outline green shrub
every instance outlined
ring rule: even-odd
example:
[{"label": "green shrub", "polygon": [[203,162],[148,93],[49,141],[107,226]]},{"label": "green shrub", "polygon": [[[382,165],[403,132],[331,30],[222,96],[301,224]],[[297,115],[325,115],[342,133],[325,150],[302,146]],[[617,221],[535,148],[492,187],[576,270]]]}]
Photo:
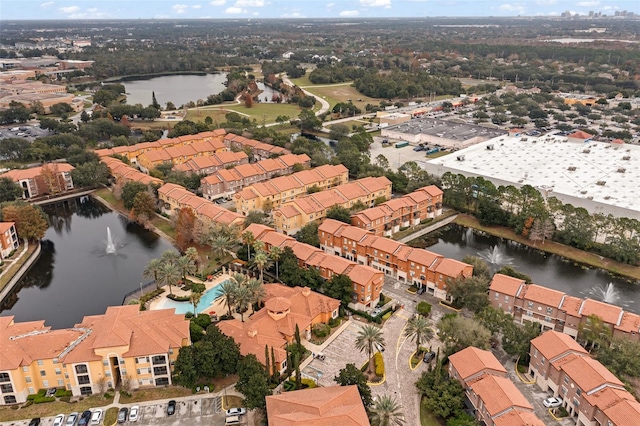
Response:
[{"label": "green shrub", "polygon": [[314,380],[306,378],[303,378],[301,381],[303,388],[314,388],[317,386]]},{"label": "green shrub", "polygon": [[291,391],[295,389],[295,383],[290,381],[286,381],[283,383],[283,387],[284,391]]},{"label": "green shrub", "polygon": [[336,327],[336,326],[340,325],[341,321],[342,320],[338,317],[339,318],[330,318],[328,322],[328,325],[332,328]]},{"label": "green shrub", "polygon": [[172,294],[170,294],[166,296],[166,297],[172,300],[180,302],[186,302],[190,301],[190,297],[188,296],[179,296]]},{"label": "green shrub", "polygon": [[42,397],[38,396],[32,401],[36,404],[52,402],[56,400],[56,398],[54,397]]},{"label": "green shrub", "polygon": [[143,305],[148,301],[153,298],[165,292],[165,290],[161,288],[155,290],[150,293],[144,295],[140,298],[140,302],[142,306]]},{"label": "green shrub", "polygon": [[108,399],[113,398],[113,395],[107,392],[108,393],[104,393],[104,398]]},{"label": "green shrub", "polygon": [[37,394],[29,394],[27,397],[27,401],[32,401],[36,398]]},{"label": "green shrub", "polygon": [[64,397],[71,397],[72,395],[72,391],[59,388],[61,389],[57,389],[55,396],[59,398]]},{"label": "green shrub", "polygon": [[312,331],[315,336],[319,338],[323,338],[329,335],[331,331],[331,328],[327,325],[323,323],[317,323],[312,327]]},{"label": "green shrub", "polygon": [[376,352],[374,355],[375,373],[378,376],[383,378],[385,370],[384,366],[384,362],[382,354],[380,352]]},{"label": "green shrub", "polygon": [[185,317],[186,319],[190,319],[194,318],[194,314],[190,311],[189,310],[186,314],[185,312]]},{"label": "green shrub", "polygon": [[60,397],[59,400],[63,402],[69,403],[71,399],[71,397],[69,396],[62,396],[64,397]]},{"label": "green shrub", "polygon": [[425,316],[429,316],[432,308],[431,304],[430,304],[425,301],[420,301],[422,302],[419,302],[416,308],[417,312],[422,315]]},{"label": "green shrub", "polygon": [[382,320],[384,321],[388,319],[392,316],[393,312],[391,311],[389,312],[388,312],[382,316]]}]

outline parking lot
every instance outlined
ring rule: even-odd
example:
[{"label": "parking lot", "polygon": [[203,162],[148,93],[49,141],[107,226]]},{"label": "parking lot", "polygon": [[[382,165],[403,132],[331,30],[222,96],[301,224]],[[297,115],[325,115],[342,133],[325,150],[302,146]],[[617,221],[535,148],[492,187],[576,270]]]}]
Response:
[{"label": "parking lot", "polygon": [[35,138],[49,135],[49,130],[42,129],[38,126],[25,124],[15,124],[17,125],[7,126],[0,128],[0,140],[10,138],[23,138],[27,140],[33,141]]}]

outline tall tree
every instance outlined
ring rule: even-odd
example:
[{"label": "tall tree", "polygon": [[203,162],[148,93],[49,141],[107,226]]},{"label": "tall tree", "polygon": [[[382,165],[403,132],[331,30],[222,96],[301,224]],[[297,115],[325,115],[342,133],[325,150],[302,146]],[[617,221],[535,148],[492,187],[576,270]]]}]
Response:
[{"label": "tall tree", "polygon": [[265,268],[265,267],[269,261],[268,255],[264,252],[262,251],[258,251],[255,256],[253,260],[254,263],[260,273],[260,282],[264,282],[263,276],[263,272]]},{"label": "tall tree", "polygon": [[181,208],[176,216],[175,222],[176,240],[176,244],[180,250],[184,250],[190,242],[194,241],[194,231],[196,218],[195,214],[191,208]]},{"label": "tall tree", "polygon": [[311,245],[315,247],[320,247],[320,242],[318,234],[318,223],[314,221],[308,223],[300,229],[300,230],[295,236],[296,240]]},{"label": "tall tree", "polygon": [[347,364],[344,368],[340,370],[338,375],[334,377],[334,381],[341,386],[347,386],[356,385],[365,408],[371,407],[373,403],[371,389],[367,383],[367,379],[363,372],[358,369],[354,364]]},{"label": "tall tree", "polygon": [[193,274],[196,268],[194,263],[191,257],[184,255],[176,259],[176,264],[180,270],[181,276],[183,280],[186,279],[186,274]]},{"label": "tall tree", "polygon": [[247,253],[248,259],[251,259],[251,247],[254,243],[255,242],[255,238],[252,232],[250,231],[245,231],[245,232],[241,234],[241,237],[242,243],[247,245]]},{"label": "tall tree", "polygon": [[224,299],[224,304],[228,310],[228,316],[232,319],[232,310],[236,305],[236,293],[238,286],[236,282],[232,280],[227,280],[220,284],[219,285],[220,291],[219,295],[216,300]]},{"label": "tall tree", "polygon": [[48,222],[48,217],[39,206],[24,204],[15,204],[4,207],[2,211],[2,217],[4,222],[15,222],[16,231],[19,238],[26,239],[33,242],[38,241],[43,238],[49,225]]},{"label": "tall tree", "polygon": [[148,263],[143,272],[143,276],[149,278],[153,278],[155,284],[157,288],[160,288],[158,280],[158,275],[160,271],[162,264],[161,259],[151,259]]},{"label": "tall tree", "polygon": [[134,198],[132,207],[129,215],[130,219],[134,220],[143,224],[147,224],[152,219],[155,214],[155,209],[156,201],[153,195],[147,191],[137,192]]},{"label": "tall tree", "polygon": [[368,372],[372,373],[373,360],[372,355],[374,351],[374,348],[384,348],[385,344],[383,334],[380,328],[372,325],[366,325],[361,328],[356,337],[355,343],[355,347],[362,352],[362,351],[366,351],[368,356]]},{"label": "tall tree", "polygon": [[238,364],[238,380],[235,388],[245,396],[244,404],[246,408],[251,409],[258,408],[263,409],[266,405],[266,397],[272,393],[269,387],[269,375],[264,367],[253,354],[249,354],[242,359]]},{"label": "tall tree", "polygon": [[162,286],[167,285],[169,286],[170,294],[172,294],[172,286],[177,284],[180,279],[181,272],[178,266],[174,263],[168,262],[164,262],[161,267],[158,274],[158,280]]},{"label": "tall tree", "polygon": [[13,201],[22,196],[22,191],[21,187],[10,179],[5,177],[0,177],[0,203],[9,201]]},{"label": "tall tree", "polygon": [[491,334],[486,328],[476,321],[459,315],[454,315],[450,316],[444,316],[440,321],[438,325],[438,336],[441,341],[445,343],[445,353],[449,355],[470,346],[474,346],[483,349],[488,348],[489,341]]},{"label": "tall tree", "polygon": [[152,94],[152,102],[151,106],[156,109],[161,109],[161,107],[156,98],[155,91],[153,91]]},{"label": "tall tree", "polygon": [[345,306],[351,303],[353,291],[353,282],[349,276],[342,274],[334,275],[328,280],[324,282],[323,286],[324,294],[340,301]]},{"label": "tall tree", "polygon": [[274,263],[275,261],[276,273],[276,280],[279,280],[279,261],[281,257],[282,253],[282,249],[281,249],[277,246],[272,246],[270,250],[269,251],[269,256]]},{"label": "tall tree", "polygon": [[395,398],[385,394],[380,396],[374,401],[374,405],[371,409],[372,415],[372,424],[379,426],[400,426],[405,424],[404,414],[402,412],[402,406]]},{"label": "tall tree", "polygon": [[416,342],[416,353],[418,353],[420,349],[421,344],[425,341],[430,341],[433,337],[433,332],[429,325],[429,322],[427,318],[421,315],[417,315],[408,320],[404,333],[406,337],[411,339]]}]

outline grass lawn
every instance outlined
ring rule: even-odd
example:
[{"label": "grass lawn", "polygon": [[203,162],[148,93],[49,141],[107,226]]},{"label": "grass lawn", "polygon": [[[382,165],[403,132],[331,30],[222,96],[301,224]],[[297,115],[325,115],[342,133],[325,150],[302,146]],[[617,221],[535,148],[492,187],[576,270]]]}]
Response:
[{"label": "grass lawn", "polygon": [[4,406],[0,407],[0,422],[4,422],[25,419],[29,419],[37,417],[49,417],[54,416],[60,413],[81,412],[93,407],[101,407],[109,404],[113,402],[113,398],[106,399],[101,395],[93,395],[85,398],[81,401],[70,403],[59,401],[37,404],[33,404],[28,407],[16,409],[12,409],[8,406]]},{"label": "grass lawn", "polygon": [[162,388],[154,388],[135,390],[131,392],[131,398],[122,394],[120,396],[120,403],[125,404],[147,401],[154,400],[188,396],[192,395],[194,393],[191,389],[178,386],[170,386]]},{"label": "grass lawn", "polygon": [[116,199],[115,195],[109,189],[105,188],[101,188],[94,191],[94,194],[101,198],[110,204],[116,206],[120,203],[121,206],[121,201]]},{"label": "grass lawn", "polygon": [[108,409],[107,410],[104,415],[103,425],[107,426],[114,425],[117,421],[117,417],[119,409],[116,407],[112,407]]},{"label": "grass lawn", "polygon": [[310,72],[308,72],[303,76],[299,78],[291,79],[290,79],[294,84],[301,87],[306,86],[311,86],[314,84],[310,82],[309,77]]},{"label": "grass lawn", "polygon": [[444,426],[444,423],[439,420],[439,419],[426,409],[424,402],[423,400],[420,405],[420,422],[421,426]]},{"label": "grass lawn", "polygon": [[[347,83],[340,83],[339,85],[315,86],[307,87],[304,89],[327,100],[330,104],[332,108],[339,102],[348,102],[348,99],[351,99],[353,103],[364,112],[366,104],[379,105],[380,99],[371,98],[359,93],[352,85],[352,81]],[[362,98],[362,102],[358,100]]]},{"label": "grass lawn", "polygon": [[236,408],[243,407],[244,405],[244,401],[241,397],[233,395],[226,395],[228,396],[223,396],[223,409]]},{"label": "grass lawn", "polygon": [[636,279],[640,279],[640,267],[622,263],[608,258],[602,258],[596,254],[584,251],[548,240],[543,243],[538,243],[534,245],[532,241],[520,235],[515,234],[511,229],[504,227],[490,227],[481,225],[477,219],[471,216],[464,214],[460,214],[454,222],[460,225],[481,230],[489,234],[512,240],[531,247],[547,252],[565,257],[579,263],[595,267],[604,269],[612,273]]},{"label": "grass lawn", "polygon": [[170,237],[175,240],[176,236],[175,230],[171,221],[165,219],[157,216],[154,216],[151,220],[152,224]]},{"label": "grass lawn", "polygon": [[[22,266],[29,258],[36,248],[38,243],[30,243],[26,253],[22,257],[18,262],[12,262],[10,265],[7,261],[1,268],[9,268],[6,272],[0,279],[0,290],[4,288],[14,276],[17,272]],[[12,259],[17,258],[22,251],[24,247],[22,244],[12,257]]]},{"label": "grass lawn", "polygon": [[203,121],[207,115],[211,117],[214,122],[222,122],[226,121],[225,115],[230,111],[236,112],[242,115],[249,116],[250,119],[255,119],[258,124],[269,123],[273,123],[278,116],[287,116],[291,118],[297,117],[301,113],[301,108],[294,104],[283,103],[279,104],[265,103],[256,103],[250,108],[245,107],[244,104],[228,104],[206,108],[202,107],[198,109],[190,109],[187,114],[186,119],[194,121]]},{"label": "grass lawn", "polygon": [[215,108],[207,107],[207,110],[203,107],[191,109],[188,110],[185,120],[189,120],[195,122],[199,122],[204,121],[206,117],[211,117],[214,123],[221,123],[227,121],[225,115],[229,112],[224,108],[228,107],[225,105],[223,108],[222,106]]}]

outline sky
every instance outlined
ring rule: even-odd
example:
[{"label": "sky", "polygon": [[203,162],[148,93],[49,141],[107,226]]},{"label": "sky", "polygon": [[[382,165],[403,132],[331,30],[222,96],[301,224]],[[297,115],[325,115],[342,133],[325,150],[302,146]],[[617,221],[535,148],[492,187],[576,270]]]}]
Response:
[{"label": "sky", "polygon": [[582,14],[594,11],[612,15],[618,10],[626,10],[640,13],[640,3],[636,0],[532,0],[520,1],[498,0],[199,0],[41,0],[0,0],[0,20],[82,19],[186,19],[289,18],[369,18],[447,16],[558,16],[565,11]]}]

